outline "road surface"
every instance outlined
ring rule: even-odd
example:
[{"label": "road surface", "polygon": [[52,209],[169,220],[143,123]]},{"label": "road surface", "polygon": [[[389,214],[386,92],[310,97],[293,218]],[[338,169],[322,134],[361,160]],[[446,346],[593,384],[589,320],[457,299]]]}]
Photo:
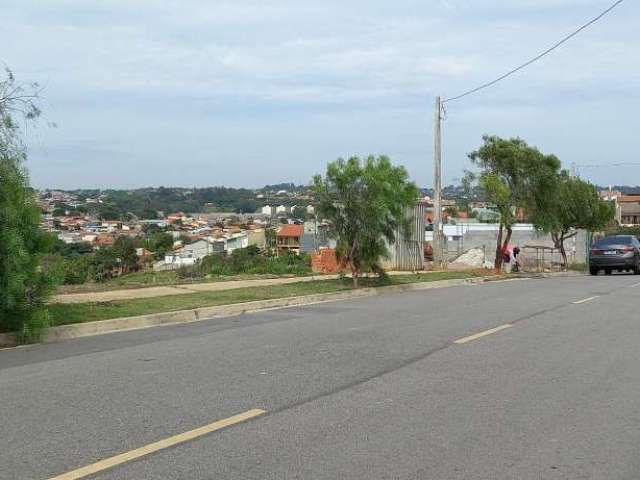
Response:
[{"label": "road surface", "polygon": [[185,325],[118,333],[52,344],[0,351],[0,478],[5,479],[330,479],[640,479],[640,277],[618,275],[514,281],[392,295],[279,310]]}]

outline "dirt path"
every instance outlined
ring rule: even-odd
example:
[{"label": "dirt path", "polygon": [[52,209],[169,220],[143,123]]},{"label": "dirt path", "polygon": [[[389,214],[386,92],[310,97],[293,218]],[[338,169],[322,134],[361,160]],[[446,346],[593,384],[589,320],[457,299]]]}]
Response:
[{"label": "dirt path", "polygon": [[114,290],[110,291],[77,293],[56,295],[51,298],[51,303],[73,303],[106,302],[118,300],[125,300],[175,295],[181,295],[199,292],[214,291],[220,291],[240,288],[287,284],[320,280],[336,279],[339,275],[320,275],[316,276],[277,278],[269,279],[239,280],[201,283],[170,286],[160,286],[131,289]]}]

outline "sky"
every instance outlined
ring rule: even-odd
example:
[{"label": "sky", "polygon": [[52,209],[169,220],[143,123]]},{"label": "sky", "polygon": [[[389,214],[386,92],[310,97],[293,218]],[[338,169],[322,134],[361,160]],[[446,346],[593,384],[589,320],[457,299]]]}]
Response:
[{"label": "sky", "polygon": [[[128,188],[148,186],[259,186],[279,182],[308,183],[313,175],[324,171],[329,161],[354,155],[385,154],[406,167],[412,179],[422,187],[433,184],[433,105],[435,96],[451,97],[494,78],[535,55],[609,6],[613,0],[286,0],[135,0],[2,0],[1,58],[13,71],[18,80],[43,84],[43,119],[26,131],[32,184],[39,188]],[[640,38],[637,34],[640,3],[627,0],[603,19],[536,64],[489,89],[449,104],[443,127],[444,183],[455,183],[470,166],[467,154],[480,146],[483,134],[521,137],[544,152],[557,154],[568,169],[572,163],[596,167],[578,167],[581,176],[599,184],[640,184],[640,166],[618,164],[640,162],[636,146],[640,123]]]}]

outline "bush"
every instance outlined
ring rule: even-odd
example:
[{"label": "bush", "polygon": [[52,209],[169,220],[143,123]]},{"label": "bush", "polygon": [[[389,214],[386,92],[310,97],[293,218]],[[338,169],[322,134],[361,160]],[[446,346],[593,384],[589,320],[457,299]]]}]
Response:
[{"label": "bush", "polygon": [[80,257],[71,258],[64,261],[63,284],[68,285],[77,285],[85,283],[89,279],[90,262],[91,258],[88,256],[78,256]]},{"label": "bush", "polygon": [[209,274],[219,276],[242,274],[273,274],[277,275],[292,274],[299,275],[306,274],[311,272],[311,264],[310,257],[305,254],[299,256],[294,254],[278,257],[268,257],[261,254],[259,249],[255,246],[251,246],[246,248],[234,250],[231,255],[223,255],[217,254],[208,256],[203,259],[199,265],[198,268],[203,275]]}]

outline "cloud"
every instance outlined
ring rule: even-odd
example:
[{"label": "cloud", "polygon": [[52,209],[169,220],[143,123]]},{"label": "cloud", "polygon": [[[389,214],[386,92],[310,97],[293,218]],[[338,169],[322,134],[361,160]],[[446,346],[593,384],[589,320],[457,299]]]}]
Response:
[{"label": "cloud", "polygon": [[[208,154],[216,166],[215,173],[198,172],[193,177],[214,183],[236,182],[253,185],[284,179],[274,176],[294,172],[300,182],[336,155],[378,149],[397,152],[420,183],[429,183],[430,110],[435,94],[453,95],[491,79],[536,54],[607,6],[600,0],[453,0],[388,2],[381,0],[271,1],[245,0],[206,2],[194,0],[138,1],[5,0],[3,7],[3,34],[18,40],[3,58],[22,79],[47,83],[45,113],[61,125],[58,130],[41,132],[36,143],[49,147],[33,151],[31,167],[37,183],[61,185],[99,184],[107,178],[101,166],[108,157],[118,164],[136,158],[134,180],[140,184],[183,183],[182,177],[163,178],[174,160],[168,155],[171,140],[180,144],[185,166],[200,169]],[[568,134],[561,138],[541,134],[542,111],[593,132],[598,130],[582,121],[594,104],[612,114],[621,124],[612,157],[623,156],[635,133],[640,68],[629,60],[640,56],[634,29],[639,7],[629,2],[539,63],[483,93],[450,106],[450,127],[457,135],[447,138],[450,177],[465,166],[465,152],[477,144],[481,133],[511,132],[517,123],[520,135],[553,140],[553,144],[539,146],[545,150],[575,151],[588,156],[588,149],[571,143],[582,136]],[[77,173],[63,158],[84,158]],[[239,162],[246,166],[240,174],[233,169]]]}]

